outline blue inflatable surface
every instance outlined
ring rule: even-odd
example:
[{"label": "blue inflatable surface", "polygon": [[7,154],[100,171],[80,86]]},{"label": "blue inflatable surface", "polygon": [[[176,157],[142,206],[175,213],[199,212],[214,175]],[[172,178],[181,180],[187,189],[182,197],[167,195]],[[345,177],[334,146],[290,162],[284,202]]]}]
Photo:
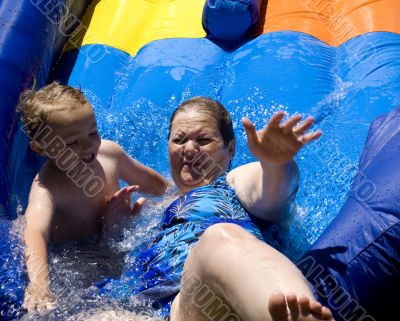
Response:
[{"label": "blue inflatable surface", "polygon": [[208,0],[205,2],[202,20],[203,27],[207,34],[207,38],[213,41],[225,49],[233,49],[238,47],[240,43],[248,39],[254,29],[260,21],[260,13],[259,0],[244,0],[240,1],[224,0]]},{"label": "blue inflatable surface", "polygon": [[399,320],[395,312],[398,305],[398,290],[400,286],[400,205],[399,201],[400,191],[400,173],[398,160],[400,156],[400,107],[385,116],[378,118],[372,125],[361,157],[358,171],[346,202],[339,214],[318,240],[300,261],[298,265],[314,287],[321,302],[330,307],[338,320]]},{"label": "blue inflatable surface", "polygon": [[[0,104],[1,115],[0,120],[0,217],[15,217],[15,204],[11,205],[11,193],[15,187],[14,181],[20,166],[26,167],[26,163],[21,165],[27,152],[27,141],[18,125],[18,120],[15,111],[21,91],[34,87],[39,88],[46,83],[52,61],[59,56],[63,49],[68,35],[72,32],[76,25],[72,25],[62,19],[66,13],[80,17],[90,0],[78,1],[55,0],[47,1],[8,0],[0,2],[0,72],[0,95],[1,99]],[[24,186],[24,193],[27,194],[27,186]]]}]

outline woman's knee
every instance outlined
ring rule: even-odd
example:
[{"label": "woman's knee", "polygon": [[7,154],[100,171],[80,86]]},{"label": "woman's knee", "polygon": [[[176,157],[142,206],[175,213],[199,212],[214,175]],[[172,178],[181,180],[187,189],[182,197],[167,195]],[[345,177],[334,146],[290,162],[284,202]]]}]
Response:
[{"label": "woman's knee", "polygon": [[190,253],[186,264],[188,268],[201,274],[206,273],[212,273],[216,270],[220,271],[221,262],[227,262],[234,257],[237,252],[238,248],[246,239],[251,240],[255,239],[252,235],[242,228],[234,224],[224,223],[216,224],[206,229],[199,241]]},{"label": "woman's knee", "polygon": [[239,226],[235,224],[227,223],[220,223],[211,226],[207,228],[200,239],[198,243],[199,248],[207,247],[212,247],[213,249],[217,249],[220,247],[228,246],[238,241],[242,241],[244,239],[253,238],[253,236],[245,230]]}]

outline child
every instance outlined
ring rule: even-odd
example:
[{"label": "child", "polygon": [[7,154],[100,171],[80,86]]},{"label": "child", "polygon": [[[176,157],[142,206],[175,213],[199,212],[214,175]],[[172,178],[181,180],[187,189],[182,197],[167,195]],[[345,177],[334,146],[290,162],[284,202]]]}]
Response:
[{"label": "child", "polygon": [[[30,148],[40,155],[45,156],[47,160],[32,183],[26,215],[25,241],[26,245],[26,263],[29,280],[29,284],[25,292],[24,307],[30,312],[35,310],[42,312],[54,306],[54,300],[49,287],[48,256],[47,243],[52,242],[58,243],[81,240],[89,236],[99,234],[113,226],[120,215],[132,215],[138,211],[145,201],[141,197],[135,204],[131,205],[131,194],[136,191],[148,194],[162,195],[168,186],[166,180],[156,172],[128,156],[118,144],[105,140],[101,140],[97,131],[95,115],[92,107],[80,90],[54,82],[36,92],[26,91],[22,94],[19,109],[21,111],[23,123],[30,140]],[[123,180],[131,186],[119,190],[119,179]]]}]

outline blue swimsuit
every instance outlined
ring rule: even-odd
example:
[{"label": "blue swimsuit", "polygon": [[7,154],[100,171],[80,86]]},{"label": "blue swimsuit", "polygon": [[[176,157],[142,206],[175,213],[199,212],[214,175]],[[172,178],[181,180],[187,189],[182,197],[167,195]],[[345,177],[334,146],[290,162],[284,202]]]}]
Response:
[{"label": "blue swimsuit", "polygon": [[128,298],[134,295],[147,298],[160,304],[166,314],[169,310],[170,304],[179,291],[180,281],[184,264],[190,250],[197,242],[204,231],[212,225],[219,223],[233,223],[241,226],[259,239],[263,240],[262,234],[250,215],[240,203],[233,189],[226,181],[226,175],[222,175],[210,184],[193,190],[175,200],[167,209],[160,224],[157,228],[160,232],[153,240],[136,248],[130,253],[132,265],[127,267],[125,272],[119,280],[106,281],[99,285],[100,291],[107,296],[118,298]]}]

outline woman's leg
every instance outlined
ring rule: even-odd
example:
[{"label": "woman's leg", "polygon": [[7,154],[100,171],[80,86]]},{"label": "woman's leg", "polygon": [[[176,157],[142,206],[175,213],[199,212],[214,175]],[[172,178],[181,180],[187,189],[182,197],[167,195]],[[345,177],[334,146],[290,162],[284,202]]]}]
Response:
[{"label": "woman's leg", "polygon": [[[181,285],[181,291],[172,305],[171,321],[200,321],[204,320],[225,321],[258,321],[275,320],[279,321],[294,320],[329,320],[329,310],[323,308],[316,302],[307,282],[301,273],[289,259],[268,245],[258,240],[246,231],[235,224],[218,224],[207,229],[196,246],[192,250],[185,264]],[[319,313],[322,317],[312,317]]]}]

